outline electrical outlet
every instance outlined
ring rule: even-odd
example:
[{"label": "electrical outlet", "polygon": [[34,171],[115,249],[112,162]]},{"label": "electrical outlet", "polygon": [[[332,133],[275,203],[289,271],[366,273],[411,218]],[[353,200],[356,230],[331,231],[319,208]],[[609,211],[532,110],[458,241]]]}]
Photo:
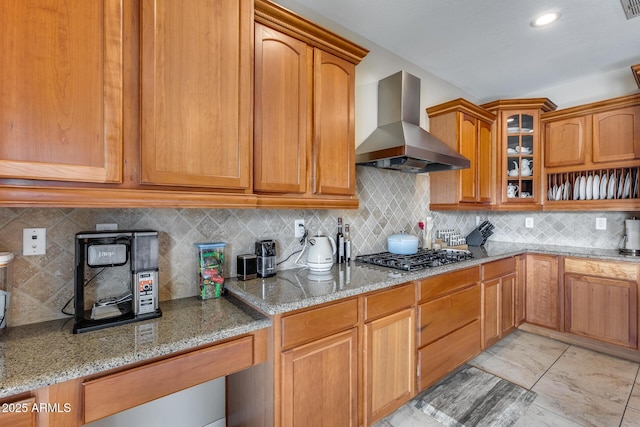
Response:
[{"label": "electrical outlet", "polygon": [[606,218],[596,218],[596,230],[606,230],[607,228],[607,223]]},{"label": "electrical outlet", "polygon": [[23,228],[23,256],[44,255],[46,254],[46,228]]},{"label": "electrical outlet", "polygon": [[525,220],[525,227],[530,229],[533,228],[534,228],[534,219],[531,217],[526,217]]},{"label": "electrical outlet", "polygon": [[305,223],[306,222],[302,219],[297,219],[294,224],[295,230],[294,228],[295,234],[295,238],[299,238],[304,236],[305,227],[304,229]]},{"label": "electrical outlet", "polygon": [[476,226],[480,225],[480,216],[475,216],[475,224]]}]

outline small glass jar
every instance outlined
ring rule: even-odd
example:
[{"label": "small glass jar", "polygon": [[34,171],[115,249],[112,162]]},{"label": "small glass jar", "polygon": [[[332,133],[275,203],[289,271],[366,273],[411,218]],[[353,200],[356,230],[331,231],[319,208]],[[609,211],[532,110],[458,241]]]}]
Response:
[{"label": "small glass jar", "polygon": [[204,300],[206,299],[217,298],[222,295],[224,287],[224,272],[225,256],[224,251],[226,244],[222,242],[214,242],[212,243],[198,243],[194,245],[197,250],[197,271],[199,291],[199,297]]}]

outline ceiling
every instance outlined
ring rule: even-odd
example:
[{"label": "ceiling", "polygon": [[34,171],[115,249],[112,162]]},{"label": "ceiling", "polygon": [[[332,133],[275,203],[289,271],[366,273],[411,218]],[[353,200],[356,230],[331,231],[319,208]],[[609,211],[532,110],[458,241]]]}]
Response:
[{"label": "ceiling", "polygon": [[[350,0],[294,0],[302,5],[330,19],[460,88],[483,101],[505,98],[518,97],[573,80],[614,70],[640,63],[640,17],[627,20],[620,0]],[[562,15],[560,20],[546,28],[534,28],[529,25],[534,17],[550,9],[560,10]]]}]

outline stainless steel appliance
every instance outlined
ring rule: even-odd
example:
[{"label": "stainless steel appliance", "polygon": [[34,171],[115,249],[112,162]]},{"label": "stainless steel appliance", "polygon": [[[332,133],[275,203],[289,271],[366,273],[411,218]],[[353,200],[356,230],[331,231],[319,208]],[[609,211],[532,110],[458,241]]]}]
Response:
[{"label": "stainless steel appliance", "polygon": [[625,235],[623,240],[624,244],[620,249],[621,253],[627,254],[629,255],[640,256],[640,220],[634,217],[629,219],[625,220]]},{"label": "stainless steel appliance", "polygon": [[242,254],[237,256],[237,275],[238,279],[243,280],[249,280],[257,278],[257,256],[254,254]]},{"label": "stainless steel appliance", "polygon": [[255,243],[255,253],[257,257],[257,273],[258,277],[271,277],[276,275],[276,246],[274,240],[262,240]]},{"label": "stainless steel appliance", "polygon": [[417,253],[408,255],[393,254],[389,252],[385,252],[367,255],[360,255],[356,257],[356,262],[359,262],[408,271],[412,272],[454,263],[474,258],[472,253],[465,250],[460,250],[442,249],[438,250],[430,249],[419,249]]},{"label": "stainless steel appliance", "polygon": [[413,173],[418,173],[470,168],[470,161],[430,133],[420,127],[420,79],[404,71],[400,71],[378,82],[378,128],[356,148],[356,164]]},{"label": "stainless steel appliance", "polygon": [[[77,233],[75,237],[75,292],[74,297],[75,315],[74,334],[162,316],[158,300],[158,232],[150,230],[135,230],[130,231],[89,231]],[[98,286],[118,290],[117,294],[95,299],[90,309],[85,308],[87,286],[92,283]],[[100,285],[96,279],[100,277]]]}]

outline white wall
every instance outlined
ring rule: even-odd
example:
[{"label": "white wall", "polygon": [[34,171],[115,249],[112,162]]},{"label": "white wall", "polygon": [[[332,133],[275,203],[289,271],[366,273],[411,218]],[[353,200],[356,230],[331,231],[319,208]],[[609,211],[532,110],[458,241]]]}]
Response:
[{"label": "white wall", "polygon": [[461,97],[473,102],[478,102],[477,98],[455,86],[441,79],[374,43],[352,32],[331,20],[318,14],[293,0],[273,0],[278,4],[364,47],[371,51],[357,67],[356,78],[356,121],[355,137],[357,146],[377,127],[377,85],[378,81],[401,70],[405,70],[421,79],[421,126],[428,129],[428,120],[425,110],[428,107]]},{"label": "white wall", "polygon": [[522,97],[544,97],[548,98],[558,105],[558,109],[562,109],[574,106],[632,94],[640,92],[629,66],[614,70],[567,82],[561,85],[553,87],[548,87],[528,94]]}]

